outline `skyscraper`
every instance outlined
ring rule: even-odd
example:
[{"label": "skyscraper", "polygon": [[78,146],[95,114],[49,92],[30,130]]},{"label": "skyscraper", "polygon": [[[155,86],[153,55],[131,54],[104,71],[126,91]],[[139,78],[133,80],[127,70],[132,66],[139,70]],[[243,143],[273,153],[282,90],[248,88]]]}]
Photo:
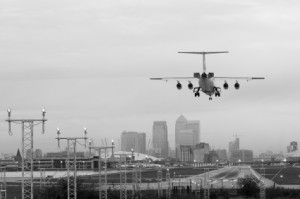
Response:
[{"label": "skyscraper", "polygon": [[178,158],[179,153],[181,153],[177,150],[180,150],[180,145],[189,146],[194,146],[199,143],[200,143],[200,121],[197,120],[189,121],[182,115],[176,120],[175,129],[175,143],[176,157]]},{"label": "skyscraper", "polygon": [[179,139],[180,141],[179,136],[179,135],[181,131],[186,129],[187,119],[182,115],[176,120],[175,129],[175,148],[177,148],[180,146]]},{"label": "skyscraper", "polygon": [[146,154],[146,133],[137,133],[135,141],[135,152]]},{"label": "skyscraper", "polygon": [[154,121],[153,126],[152,143],[153,143],[154,155],[155,156],[159,158],[167,158],[168,156],[168,149],[169,151],[168,142],[168,134],[167,125],[166,121]]},{"label": "skyscraper", "polygon": [[132,149],[136,152],[141,153],[146,153],[146,135],[145,133],[129,132],[124,131],[121,135],[121,150],[131,152],[131,148]]},{"label": "skyscraper", "polygon": [[187,124],[187,129],[188,129],[192,130],[193,134],[193,145],[195,145],[199,143],[200,143],[200,121],[194,120],[190,121],[188,121]]},{"label": "skyscraper", "polygon": [[232,161],[233,155],[234,152],[239,150],[240,148],[239,142],[239,138],[237,138],[233,141],[229,142],[229,147],[228,154],[229,152],[228,156],[229,154],[229,160]]}]

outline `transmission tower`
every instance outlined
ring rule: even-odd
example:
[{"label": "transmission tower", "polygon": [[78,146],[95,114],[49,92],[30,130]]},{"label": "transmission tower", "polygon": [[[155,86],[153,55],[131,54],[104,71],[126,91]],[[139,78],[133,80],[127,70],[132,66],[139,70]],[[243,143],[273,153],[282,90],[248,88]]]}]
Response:
[{"label": "transmission tower", "polygon": [[76,152],[77,144],[77,140],[84,140],[85,142],[85,148],[86,146],[86,140],[88,139],[86,136],[87,132],[85,127],[84,130],[84,137],[59,137],[60,133],[60,131],[58,127],[57,132],[58,137],[56,138],[58,141],[58,146],[60,149],[60,140],[67,140],[67,165],[66,163],[67,168],[68,188],[68,199],[77,199],[77,181],[76,183],[77,177],[77,161],[76,156],[77,150]]},{"label": "transmission tower", "polygon": [[[42,124],[42,134],[46,133],[45,132],[45,122],[48,121],[44,118],[46,113],[45,109],[42,109],[42,119],[11,119],[11,110],[9,109],[7,110],[8,114],[8,119],[6,120],[9,124],[9,135],[13,135],[11,128],[11,123],[20,124],[22,127],[22,199],[33,199],[33,130],[34,126],[39,125],[37,124]],[[26,157],[26,152],[30,150],[30,154],[29,157]]]},{"label": "transmission tower", "polygon": [[126,154],[120,154],[119,162],[120,176],[120,199],[127,199],[127,188],[126,185],[127,187],[126,165],[127,167],[126,162]]},{"label": "transmission tower", "polygon": [[135,180],[136,184],[136,190],[137,194],[139,197],[141,199],[141,186],[140,188],[141,182],[141,167],[139,164],[138,168],[137,166],[135,170],[136,174],[136,182]]},{"label": "transmission tower", "polygon": [[[140,185],[141,181],[141,167],[139,163],[133,170],[132,168],[132,199],[135,199],[138,195],[140,199],[141,197]],[[135,161],[134,160],[134,151],[132,148],[131,162]]]},{"label": "transmission tower", "polygon": [[6,199],[6,168],[4,167],[0,167],[0,199]]},{"label": "transmission tower", "polygon": [[[90,149],[94,149],[98,151],[99,155],[98,163],[99,175],[99,199],[107,199],[107,149],[112,149],[113,151],[114,146],[112,142],[112,146],[100,147],[89,147]],[[104,162],[104,177],[101,176],[101,168],[102,164],[101,157],[101,150],[104,150],[105,154]]]},{"label": "transmission tower", "polygon": [[135,199],[135,194],[137,182],[136,183],[137,179],[136,173],[137,174],[135,167],[132,171],[132,199]]},{"label": "transmission tower", "polygon": [[158,192],[158,198],[161,198],[162,196],[162,189],[161,185],[162,179],[162,172],[160,168],[157,172],[157,178]]},{"label": "transmission tower", "polygon": [[170,175],[169,168],[167,168],[166,179],[166,180],[168,184],[168,186],[166,192],[166,197],[169,199],[171,198],[171,186]]}]

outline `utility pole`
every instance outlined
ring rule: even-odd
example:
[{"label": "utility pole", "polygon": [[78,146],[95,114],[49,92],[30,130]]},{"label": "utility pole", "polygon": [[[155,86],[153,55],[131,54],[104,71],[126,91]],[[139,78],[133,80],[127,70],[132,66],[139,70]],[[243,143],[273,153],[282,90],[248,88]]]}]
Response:
[{"label": "utility pole", "polygon": [[46,182],[45,169],[46,168],[40,168],[40,190],[45,187]]},{"label": "utility pole", "polygon": [[[42,134],[46,133],[45,132],[45,122],[48,121],[44,118],[46,113],[45,109],[42,109],[42,119],[11,119],[11,111],[9,108],[7,111],[8,115],[8,119],[6,120],[9,124],[9,135],[13,135],[11,128],[11,123],[20,124],[22,127],[22,199],[33,199],[33,130],[34,126],[39,125],[37,124],[42,124]],[[26,157],[26,152],[30,150],[30,154],[29,157]]]},{"label": "utility pole", "polygon": [[1,178],[0,185],[0,199],[6,199],[6,168],[4,167],[0,167],[0,180]]},{"label": "utility pole", "polygon": [[[112,149],[113,151],[114,146],[112,141],[112,146],[100,147],[90,147],[90,149],[94,149],[98,151],[99,155],[98,163],[99,175],[99,199],[107,199],[107,155],[107,149]],[[101,150],[103,150],[105,151],[104,166],[104,179],[101,175],[101,168],[102,164],[101,157]]]},{"label": "utility pole", "polygon": [[76,183],[77,177],[77,161],[76,157],[77,149],[76,150],[77,144],[77,140],[84,140],[85,142],[85,148],[86,146],[86,140],[88,139],[86,136],[87,132],[85,127],[84,130],[84,137],[59,137],[60,133],[60,129],[58,127],[57,129],[57,133],[58,137],[56,138],[58,141],[58,146],[60,149],[60,140],[67,140],[67,165],[66,163],[67,168],[68,186],[68,199],[77,199],[77,181]]}]

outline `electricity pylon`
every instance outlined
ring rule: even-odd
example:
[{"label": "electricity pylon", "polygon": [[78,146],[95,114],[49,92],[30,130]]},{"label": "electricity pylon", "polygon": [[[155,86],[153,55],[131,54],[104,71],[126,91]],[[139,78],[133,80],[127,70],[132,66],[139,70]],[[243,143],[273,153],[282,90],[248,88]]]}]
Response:
[{"label": "electricity pylon", "polygon": [[127,180],[126,167],[127,167],[126,163],[127,159],[125,154],[120,154],[119,162],[120,176],[120,199],[127,199]]},{"label": "electricity pylon", "polygon": [[[33,199],[33,130],[34,126],[39,125],[37,124],[42,124],[42,134],[46,133],[45,132],[45,122],[48,121],[44,118],[46,113],[45,109],[42,109],[42,119],[11,119],[11,110],[9,109],[7,110],[8,114],[8,119],[6,120],[9,124],[9,135],[13,135],[11,128],[11,123],[20,124],[22,127],[22,199]],[[25,158],[26,154],[29,150],[30,152],[30,156]]]},{"label": "electricity pylon", "polygon": [[166,197],[169,199],[171,198],[171,182],[169,168],[167,168],[166,176],[166,180],[168,184],[167,190],[166,193]]},{"label": "electricity pylon", "polygon": [[[114,146],[113,142],[112,141],[112,146],[100,147],[89,147],[90,149],[94,149],[98,151],[99,155],[98,163],[99,175],[99,199],[107,199],[107,149],[112,149],[113,152]],[[102,164],[101,157],[101,150],[104,150],[105,154],[104,163],[104,177],[101,176],[101,168]]]},{"label": "electricity pylon", "polygon": [[157,172],[157,178],[158,192],[158,198],[162,197],[162,171],[160,167],[159,170]]},{"label": "electricity pylon", "polygon": [[58,141],[58,146],[60,149],[60,140],[67,140],[67,165],[66,163],[67,168],[68,186],[67,188],[68,194],[67,198],[70,199],[77,199],[77,181],[76,183],[77,177],[77,166],[76,152],[77,152],[76,148],[77,140],[84,140],[85,142],[85,148],[86,146],[86,140],[88,139],[86,136],[87,132],[85,127],[84,130],[84,137],[59,137],[60,133],[59,127],[57,130],[58,137],[56,138]]}]

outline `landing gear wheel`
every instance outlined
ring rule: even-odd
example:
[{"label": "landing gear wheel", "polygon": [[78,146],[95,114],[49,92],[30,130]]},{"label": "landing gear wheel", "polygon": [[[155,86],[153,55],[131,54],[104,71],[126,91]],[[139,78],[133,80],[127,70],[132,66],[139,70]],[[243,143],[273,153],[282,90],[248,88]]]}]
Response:
[{"label": "landing gear wheel", "polygon": [[200,93],[199,92],[195,92],[195,97],[200,97]]},{"label": "landing gear wheel", "polygon": [[215,97],[220,97],[220,93],[218,92],[219,93],[215,93]]},{"label": "landing gear wheel", "polygon": [[212,100],[212,97],[209,97],[209,100]]}]

